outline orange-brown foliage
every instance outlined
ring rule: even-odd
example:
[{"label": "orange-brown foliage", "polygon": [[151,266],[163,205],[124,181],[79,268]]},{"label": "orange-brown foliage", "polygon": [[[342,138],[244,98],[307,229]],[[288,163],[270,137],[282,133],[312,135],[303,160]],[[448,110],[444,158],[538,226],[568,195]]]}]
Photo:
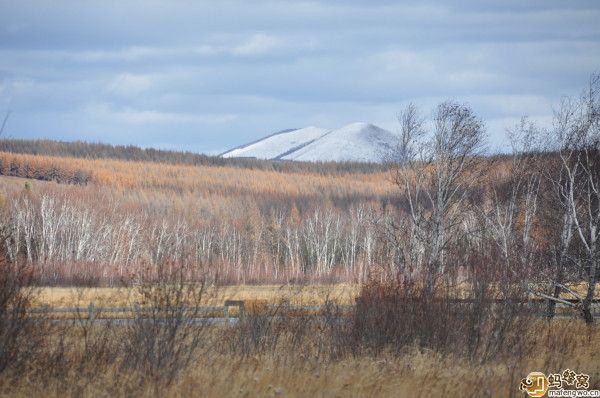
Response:
[{"label": "orange-brown foliage", "polygon": [[233,167],[176,165],[148,162],[136,162],[105,159],[88,159],[40,156],[0,152],[0,174],[4,175],[62,182],[75,182],[78,173],[88,177],[84,182],[113,188],[132,189],[164,190],[205,195],[266,194],[276,196],[321,196],[342,197],[363,196],[372,197],[392,194],[396,190],[387,172],[378,172],[370,174],[358,173],[351,173],[340,175],[326,175],[315,173],[289,173]]}]

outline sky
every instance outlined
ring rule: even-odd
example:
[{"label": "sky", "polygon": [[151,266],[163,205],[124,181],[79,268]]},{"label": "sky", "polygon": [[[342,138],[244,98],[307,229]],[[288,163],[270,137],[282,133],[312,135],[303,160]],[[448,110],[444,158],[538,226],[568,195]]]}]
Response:
[{"label": "sky", "polygon": [[4,134],[13,138],[43,138],[126,144],[215,154],[280,130],[308,126],[336,128],[355,121],[370,122],[397,133],[399,112],[409,101],[419,105],[427,116],[438,102],[451,99],[466,103],[486,122],[490,151],[508,148],[505,131],[526,115],[543,126],[550,123],[553,110],[562,96],[579,94],[592,72],[600,71],[600,1],[507,0],[499,1],[310,1],[94,1],[55,1],[0,0],[0,116],[11,111]]}]

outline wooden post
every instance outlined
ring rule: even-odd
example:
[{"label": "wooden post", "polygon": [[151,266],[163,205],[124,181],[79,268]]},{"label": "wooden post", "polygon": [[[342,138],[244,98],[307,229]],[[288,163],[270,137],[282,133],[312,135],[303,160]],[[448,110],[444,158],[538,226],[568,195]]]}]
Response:
[{"label": "wooden post", "polygon": [[90,321],[94,321],[96,315],[95,306],[93,302],[92,301],[89,305],[88,310],[88,320]]},{"label": "wooden post", "polygon": [[244,301],[240,301],[239,306],[239,316],[240,322],[244,320],[245,318],[245,305]]}]

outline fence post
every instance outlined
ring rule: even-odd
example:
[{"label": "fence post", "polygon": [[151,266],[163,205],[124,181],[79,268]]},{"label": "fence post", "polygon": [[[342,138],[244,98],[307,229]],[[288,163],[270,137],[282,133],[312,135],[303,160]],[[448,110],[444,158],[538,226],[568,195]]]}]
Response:
[{"label": "fence post", "polygon": [[239,306],[239,317],[241,323],[245,318],[245,305],[244,301],[240,301]]},{"label": "fence post", "polygon": [[90,321],[94,321],[95,319],[96,314],[95,313],[95,306],[93,302],[92,301],[89,305],[88,310],[88,320]]}]

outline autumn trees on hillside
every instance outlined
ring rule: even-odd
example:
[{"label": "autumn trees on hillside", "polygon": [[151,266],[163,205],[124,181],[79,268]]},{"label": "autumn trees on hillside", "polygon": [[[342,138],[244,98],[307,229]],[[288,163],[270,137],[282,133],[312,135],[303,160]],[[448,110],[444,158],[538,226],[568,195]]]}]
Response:
[{"label": "autumn trees on hillside", "polygon": [[275,197],[287,196],[299,200],[305,197],[325,196],[329,199],[355,201],[355,198],[370,200],[390,197],[394,190],[386,172],[336,174],[304,172],[280,172],[271,170],[231,167],[177,165],[161,163],[125,161],[109,159],[89,159],[32,155],[4,152],[0,152],[0,175],[14,176],[18,177],[83,185],[90,184],[115,188],[170,192],[178,194],[187,192],[191,194],[208,195],[218,194],[234,197],[241,194],[258,195],[270,194]]},{"label": "autumn trees on hillside", "polygon": [[[100,159],[40,156],[0,152],[0,174],[56,181],[61,184],[31,183],[26,191],[17,180],[0,180],[0,191],[5,191],[6,209],[2,222],[8,225],[16,238],[11,247],[11,253],[39,266],[40,275],[53,276],[53,283],[65,283],[69,280],[84,280],[111,283],[127,277],[138,267],[186,256],[201,265],[211,268],[232,282],[302,280],[308,278],[326,278],[335,274],[337,279],[354,280],[365,277],[371,264],[387,262],[382,257],[388,250],[378,248],[386,242],[376,240],[370,214],[377,208],[388,206],[393,199],[394,188],[385,172],[335,174],[300,172],[295,173],[233,167],[194,166]],[[76,170],[90,177],[86,184],[71,184]],[[54,172],[58,178],[48,178]]]},{"label": "autumn trees on hillside", "polygon": [[82,169],[76,165],[70,164],[66,164],[63,161],[49,158],[26,155],[16,155],[0,152],[0,175],[32,179],[46,181],[52,181],[69,184],[84,185],[90,182],[92,178],[91,171]]}]

